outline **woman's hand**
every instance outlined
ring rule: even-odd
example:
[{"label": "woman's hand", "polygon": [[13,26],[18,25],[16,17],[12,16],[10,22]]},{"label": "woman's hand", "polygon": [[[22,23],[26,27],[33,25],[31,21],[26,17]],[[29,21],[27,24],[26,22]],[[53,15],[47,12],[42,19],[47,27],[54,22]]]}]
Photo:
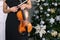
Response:
[{"label": "woman's hand", "polygon": [[24,9],[31,9],[31,5],[25,4],[21,5],[22,6],[19,5],[17,6],[23,10]]},{"label": "woman's hand", "polygon": [[17,6],[16,6],[9,8],[11,12],[17,12],[18,10]]},{"label": "woman's hand", "polygon": [[33,8],[32,7],[31,2],[31,0],[27,0],[27,3],[20,5],[17,6],[22,9],[22,10],[26,8],[29,9]]},{"label": "woman's hand", "polygon": [[3,5],[3,12],[6,13],[13,12],[17,12],[18,9],[17,6],[16,6],[9,8],[8,7],[8,6],[5,2],[4,0]]},{"label": "woman's hand", "polygon": [[18,5],[18,7],[22,9],[22,10],[26,8],[27,5],[25,4],[21,5]]}]

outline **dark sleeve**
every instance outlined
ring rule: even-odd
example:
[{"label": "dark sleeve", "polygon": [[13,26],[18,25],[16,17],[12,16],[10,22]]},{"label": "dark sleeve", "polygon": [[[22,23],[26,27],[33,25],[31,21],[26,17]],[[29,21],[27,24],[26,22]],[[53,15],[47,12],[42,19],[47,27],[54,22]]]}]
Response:
[{"label": "dark sleeve", "polygon": [[7,0],[5,1],[8,6],[11,7],[16,6],[20,4],[19,0],[12,0],[14,1],[10,0]]}]

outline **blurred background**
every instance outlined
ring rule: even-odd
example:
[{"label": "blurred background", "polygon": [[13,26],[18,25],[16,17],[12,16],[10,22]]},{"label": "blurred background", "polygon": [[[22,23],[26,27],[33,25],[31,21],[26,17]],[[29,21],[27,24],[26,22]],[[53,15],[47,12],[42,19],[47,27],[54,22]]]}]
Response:
[{"label": "blurred background", "polygon": [[[60,40],[60,0],[31,0],[32,4],[32,7],[29,11],[30,16],[30,20],[33,26],[33,30],[31,32],[29,36],[29,40]],[[0,40],[5,40],[5,24],[6,18],[8,14],[4,14],[3,11],[3,0],[0,0]]]},{"label": "blurred background", "polygon": [[4,14],[3,11],[3,0],[0,0],[0,40],[5,40],[5,23],[7,15],[8,14]]}]

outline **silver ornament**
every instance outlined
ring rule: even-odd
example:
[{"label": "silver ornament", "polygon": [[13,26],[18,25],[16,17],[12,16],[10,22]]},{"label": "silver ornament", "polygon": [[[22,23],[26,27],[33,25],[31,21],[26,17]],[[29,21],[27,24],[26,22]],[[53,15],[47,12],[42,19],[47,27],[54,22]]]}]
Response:
[{"label": "silver ornament", "polygon": [[40,24],[44,24],[45,23],[42,19],[40,23]]},{"label": "silver ornament", "polygon": [[54,20],[56,19],[52,18],[48,21],[52,24],[56,21]]},{"label": "silver ornament", "polygon": [[45,6],[46,6],[50,5],[47,3],[42,4]]},{"label": "silver ornament", "polygon": [[58,17],[57,15],[55,19],[57,20],[55,21],[60,21],[60,14]]},{"label": "silver ornament", "polygon": [[42,38],[42,40],[47,40],[44,38]]}]

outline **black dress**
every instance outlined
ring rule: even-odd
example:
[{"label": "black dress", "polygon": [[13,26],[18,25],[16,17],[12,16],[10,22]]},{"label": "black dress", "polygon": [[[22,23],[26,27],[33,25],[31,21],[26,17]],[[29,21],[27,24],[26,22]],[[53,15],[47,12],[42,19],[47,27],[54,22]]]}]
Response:
[{"label": "black dress", "polygon": [[[16,15],[17,12],[12,12],[8,13],[8,15],[6,21],[6,30],[4,31],[6,31],[5,35],[6,33],[5,37],[6,35],[6,40],[27,40],[27,33],[23,35],[22,35],[18,32],[18,28],[19,22]],[[6,0],[7,5],[10,7],[16,6],[20,3],[19,0]]]}]

